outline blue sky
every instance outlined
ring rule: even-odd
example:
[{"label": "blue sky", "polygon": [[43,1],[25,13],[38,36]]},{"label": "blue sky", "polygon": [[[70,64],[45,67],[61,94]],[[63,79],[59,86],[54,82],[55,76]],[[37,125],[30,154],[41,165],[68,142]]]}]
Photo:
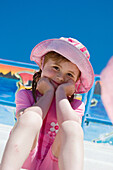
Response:
[{"label": "blue sky", "polygon": [[85,0],[78,1],[74,0],[48,0],[44,1],[34,0],[21,0],[17,1],[13,0],[5,0],[0,2],[0,58],[5,59],[17,61],[31,63],[35,63],[30,61],[30,54],[33,47],[38,43],[43,40],[53,38],[58,38],[63,36],[66,37],[72,37],[77,39],[81,42],[87,47],[89,51],[91,56],[90,60],[94,68],[95,74],[99,74],[105,66],[110,58],[113,54],[113,0],[97,0],[93,1],[89,0],[85,1]]}]

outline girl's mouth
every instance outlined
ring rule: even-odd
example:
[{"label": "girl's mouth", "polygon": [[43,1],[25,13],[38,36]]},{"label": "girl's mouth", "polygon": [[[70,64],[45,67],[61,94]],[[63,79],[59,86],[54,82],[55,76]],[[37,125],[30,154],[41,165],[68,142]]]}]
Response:
[{"label": "girl's mouth", "polygon": [[58,83],[53,80],[51,80],[51,82],[56,89],[60,84],[61,83]]}]

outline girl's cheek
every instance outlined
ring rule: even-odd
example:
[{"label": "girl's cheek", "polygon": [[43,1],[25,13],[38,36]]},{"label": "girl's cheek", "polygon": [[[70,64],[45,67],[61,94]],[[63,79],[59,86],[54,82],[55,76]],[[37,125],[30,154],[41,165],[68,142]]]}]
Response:
[{"label": "girl's cheek", "polygon": [[67,77],[66,80],[66,82],[70,81],[70,80],[75,82],[74,78],[71,77]]},{"label": "girl's cheek", "polygon": [[50,70],[44,70],[46,71],[42,72],[41,77],[47,76],[45,77],[51,77],[55,75],[54,71]]}]

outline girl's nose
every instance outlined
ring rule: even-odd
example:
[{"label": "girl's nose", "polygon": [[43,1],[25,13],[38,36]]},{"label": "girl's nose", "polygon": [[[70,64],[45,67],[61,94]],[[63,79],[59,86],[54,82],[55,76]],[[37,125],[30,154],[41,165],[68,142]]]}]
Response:
[{"label": "girl's nose", "polygon": [[64,81],[64,77],[62,73],[57,74],[57,77],[56,77],[58,81],[63,82]]}]

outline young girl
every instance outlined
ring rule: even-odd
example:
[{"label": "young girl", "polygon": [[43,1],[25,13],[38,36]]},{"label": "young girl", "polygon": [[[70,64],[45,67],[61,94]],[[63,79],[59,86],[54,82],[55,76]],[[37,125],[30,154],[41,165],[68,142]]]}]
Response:
[{"label": "young girl", "polygon": [[93,70],[91,65],[89,61],[89,54],[86,48],[78,41],[72,38],[61,38],[59,39],[52,39],[44,41],[33,48],[31,55],[31,60],[33,60],[37,63],[41,70],[34,75],[33,80],[32,90],[21,90],[17,93],[16,98],[16,115],[18,119],[16,124],[12,131],[6,146],[1,165],[1,170],[19,170],[21,167],[32,170],[83,170],[83,161],[84,157],[83,148],[83,132],[81,126],[81,120],[85,109],[84,105],[81,100],[74,99],[74,93],[83,93],[87,92],[92,87],[94,76]]}]

